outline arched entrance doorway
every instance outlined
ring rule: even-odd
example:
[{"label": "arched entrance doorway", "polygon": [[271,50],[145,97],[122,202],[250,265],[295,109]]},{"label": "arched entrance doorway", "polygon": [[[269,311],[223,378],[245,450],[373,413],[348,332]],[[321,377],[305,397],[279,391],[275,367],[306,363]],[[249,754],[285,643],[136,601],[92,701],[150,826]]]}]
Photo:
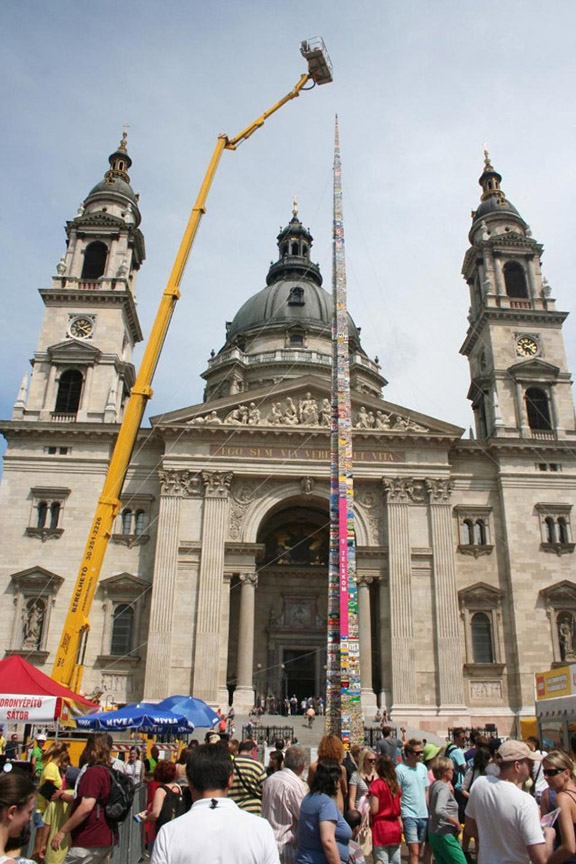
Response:
[{"label": "arched entrance doorway", "polygon": [[[329,517],[325,501],[308,497],[283,503],[270,512],[259,527],[258,541],[264,548],[263,557],[258,566],[258,580],[255,603],[254,649],[254,688],[257,701],[268,710],[281,712],[285,699],[295,695],[299,701],[312,697],[324,696],[325,688],[327,593],[329,541]],[[232,628],[237,613],[232,609]]]}]

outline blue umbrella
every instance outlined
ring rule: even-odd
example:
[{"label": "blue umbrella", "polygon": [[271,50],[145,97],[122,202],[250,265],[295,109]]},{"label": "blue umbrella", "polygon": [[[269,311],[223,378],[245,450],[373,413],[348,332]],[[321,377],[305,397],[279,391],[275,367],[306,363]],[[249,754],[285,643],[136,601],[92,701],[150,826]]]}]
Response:
[{"label": "blue umbrella", "polygon": [[78,728],[110,731],[128,729],[139,729],[146,732],[177,731],[192,732],[194,727],[188,719],[178,712],[173,712],[145,702],[125,706],[117,710],[88,715],[76,718]]},{"label": "blue umbrella", "polygon": [[158,703],[158,707],[166,711],[170,711],[176,714],[183,716],[196,727],[209,728],[214,726],[221,719],[215,711],[202,700],[189,696],[177,695],[166,698]]}]

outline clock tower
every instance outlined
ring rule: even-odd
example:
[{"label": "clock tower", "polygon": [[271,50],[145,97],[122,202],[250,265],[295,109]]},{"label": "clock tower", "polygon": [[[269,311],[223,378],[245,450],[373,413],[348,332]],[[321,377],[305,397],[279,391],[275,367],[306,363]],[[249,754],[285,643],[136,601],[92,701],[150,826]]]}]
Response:
[{"label": "clock tower", "polygon": [[464,258],[463,275],[470,289],[469,327],[461,351],[469,360],[471,375],[469,395],[474,412],[477,438],[484,439],[499,437],[553,440],[575,437],[574,408],[571,391],[571,378],[567,363],[561,327],[568,314],[557,310],[550,286],[542,275],[541,262],[543,247],[533,238],[529,227],[501,189],[501,176],[492,165],[486,150],[484,170],[479,180],[482,189],[481,204],[473,213],[469,238],[471,245]]},{"label": "clock tower", "polygon": [[131,362],[134,345],[142,339],[135,303],[136,275],[145,257],[144,239],[139,227],[141,220],[137,197],[131,186],[128,171],[132,163],[127,152],[125,132],[117,149],[109,158],[110,166],[102,181],[95,186],[81,204],[74,218],[66,224],[67,244],[50,287],[39,291],[46,308],[38,345],[33,357],[30,385],[25,378],[13,410],[13,419],[30,421],[119,423],[122,418],[123,407],[135,378],[134,368]]}]

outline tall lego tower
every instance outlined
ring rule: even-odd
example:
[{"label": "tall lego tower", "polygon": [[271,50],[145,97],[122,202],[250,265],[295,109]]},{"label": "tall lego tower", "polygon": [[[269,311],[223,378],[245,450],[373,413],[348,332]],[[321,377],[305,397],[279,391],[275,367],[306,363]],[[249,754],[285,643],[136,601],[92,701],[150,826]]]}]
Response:
[{"label": "tall lego tower", "polygon": [[340,151],[338,118],[336,118],[335,133],[333,225],[333,320],[331,464],[329,591],[328,606],[327,687],[326,730],[340,735],[346,746],[364,738],[360,698],[360,679],[353,484],[349,346]]}]

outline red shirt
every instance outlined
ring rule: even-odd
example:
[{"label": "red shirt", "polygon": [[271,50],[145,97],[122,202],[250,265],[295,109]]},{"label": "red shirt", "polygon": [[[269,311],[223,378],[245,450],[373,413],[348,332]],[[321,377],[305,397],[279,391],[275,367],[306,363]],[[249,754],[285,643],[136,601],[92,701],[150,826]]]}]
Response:
[{"label": "red shirt", "polygon": [[401,809],[401,796],[400,791],[393,797],[387,784],[380,777],[370,784],[370,794],[378,798],[379,806],[377,814],[371,816],[373,846],[388,846],[400,844],[402,831],[399,821]]},{"label": "red shirt", "polygon": [[95,765],[88,768],[80,780],[72,812],[76,810],[83,798],[95,798],[96,802],[92,810],[81,824],[71,831],[72,846],[85,848],[106,847],[114,845],[117,839],[106,818],[105,808],[110,792],[110,775],[107,769],[102,765]]}]

